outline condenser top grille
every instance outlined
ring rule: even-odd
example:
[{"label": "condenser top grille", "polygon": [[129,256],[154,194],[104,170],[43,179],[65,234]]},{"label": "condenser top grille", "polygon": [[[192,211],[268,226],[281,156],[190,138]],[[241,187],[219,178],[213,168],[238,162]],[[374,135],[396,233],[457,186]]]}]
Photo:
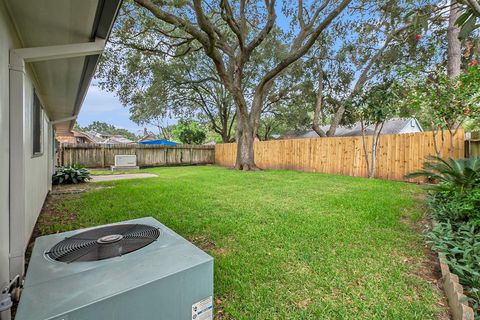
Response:
[{"label": "condenser top grille", "polygon": [[51,248],[46,254],[49,257],[54,260],[68,263],[84,261],[95,261],[120,256],[137,250],[146,246],[155,241],[160,235],[159,229],[155,227],[143,224],[120,224],[111,226],[102,227],[89,230],[64,239]]}]

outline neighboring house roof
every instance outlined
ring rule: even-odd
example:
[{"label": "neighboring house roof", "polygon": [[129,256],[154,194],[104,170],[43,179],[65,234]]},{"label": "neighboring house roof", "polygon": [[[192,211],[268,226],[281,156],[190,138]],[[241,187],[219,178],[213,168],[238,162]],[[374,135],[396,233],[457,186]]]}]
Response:
[{"label": "neighboring house roof", "polygon": [[91,131],[84,133],[86,134],[96,143],[102,143],[104,142],[106,138],[102,137],[102,135],[98,133],[93,131]]},{"label": "neighboring house roof", "polygon": [[[397,134],[408,133],[423,132],[423,129],[418,121],[414,118],[393,118],[386,121],[384,124],[381,134]],[[340,126],[336,128],[335,136],[339,137],[350,136],[359,136],[362,134],[361,125],[359,121],[352,126]],[[319,136],[315,131],[311,130],[301,133],[293,133],[285,135],[285,137],[306,138],[318,138]],[[372,135],[374,130],[375,125],[371,125],[366,127],[366,135]],[[326,132],[330,126],[322,126],[321,128]]]},{"label": "neighboring house roof", "polygon": [[56,140],[60,143],[77,143],[82,140],[82,143],[96,143],[96,141],[91,138],[88,134],[82,132],[74,131],[73,130],[66,133],[64,132],[57,132],[56,135]]},{"label": "neighboring house roof", "polygon": [[156,135],[155,135],[151,133],[148,133],[146,134],[141,138],[137,141],[140,143],[144,141],[149,141],[158,140]]},{"label": "neighboring house roof", "polygon": [[129,139],[119,135],[114,135],[101,142],[104,144],[130,144],[135,143],[135,142]]},{"label": "neighboring house roof", "polygon": [[158,140],[153,140],[143,141],[139,142],[139,144],[150,145],[159,145],[172,146],[176,146],[178,143],[167,140],[160,139]]},{"label": "neighboring house roof", "polygon": [[212,146],[216,145],[216,142],[215,141],[212,141],[205,143],[202,145],[208,146]]},{"label": "neighboring house roof", "polygon": [[135,143],[134,141],[124,137],[121,135],[114,135],[99,133],[94,131],[90,131],[86,133],[85,134],[96,143],[101,144],[128,144]]},{"label": "neighboring house roof", "polygon": [[[42,47],[45,52],[55,50],[58,56],[37,62],[33,60],[27,63],[32,70],[38,84],[37,93],[46,113],[57,129],[62,127],[67,130],[72,129],[75,119],[79,112],[97,65],[102,49],[102,40],[107,40],[122,0],[94,0],[72,1],[61,0],[43,1],[21,0],[4,0],[10,16],[14,22],[16,32],[21,41],[19,49],[32,51]],[[75,52],[81,47],[85,49],[87,43],[97,43],[89,47],[92,51],[91,55],[75,56]],[[67,50],[65,46],[71,46]]]}]

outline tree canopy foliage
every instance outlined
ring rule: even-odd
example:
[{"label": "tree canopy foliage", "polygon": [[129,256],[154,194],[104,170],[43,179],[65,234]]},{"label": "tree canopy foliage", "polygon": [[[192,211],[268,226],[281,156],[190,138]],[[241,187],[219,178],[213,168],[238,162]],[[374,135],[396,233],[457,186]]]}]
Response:
[{"label": "tree canopy foliage", "polygon": [[185,144],[204,144],[206,137],[206,133],[200,124],[194,121],[187,121],[183,120],[178,123],[172,127],[172,133],[173,139],[178,140]]}]

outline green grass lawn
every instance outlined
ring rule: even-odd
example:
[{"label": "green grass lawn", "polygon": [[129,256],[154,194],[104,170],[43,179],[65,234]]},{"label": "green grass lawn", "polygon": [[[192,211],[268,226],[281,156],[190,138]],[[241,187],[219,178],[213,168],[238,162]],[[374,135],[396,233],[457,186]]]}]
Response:
[{"label": "green grass lawn", "polygon": [[215,257],[215,294],[217,319],[436,319],[445,314],[441,293],[424,278],[431,270],[425,263],[424,245],[420,235],[411,226],[421,215],[417,197],[420,190],[417,186],[405,183],[311,173],[286,171],[240,172],[213,166],[199,167],[176,167],[141,170],[158,174],[158,178],[104,182],[101,186],[114,186],[84,193],[78,198],[56,203],[56,210],[74,215],[75,219],[48,218],[50,223],[39,226],[43,234],[149,216],[154,217]]}]

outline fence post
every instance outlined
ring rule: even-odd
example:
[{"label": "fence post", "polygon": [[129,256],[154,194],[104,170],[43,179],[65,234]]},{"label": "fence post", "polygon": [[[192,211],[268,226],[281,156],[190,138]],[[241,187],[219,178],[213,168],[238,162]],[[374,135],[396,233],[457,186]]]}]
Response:
[{"label": "fence post", "polygon": [[469,147],[468,146],[469,152],[468,156],[471,157],[480,157],[480,131],[472,131],[470,140],[468,141]]},{"label": "fence post", "polygon": [[62,143],[60,147],[59,161],[59,163],[60,161],[59,166],[64,166],[64,144]]},{"label": "fence post", "polygon": [[105,146],[103,145],[101,145],[101,164],[102,168],[105,168]]}]

